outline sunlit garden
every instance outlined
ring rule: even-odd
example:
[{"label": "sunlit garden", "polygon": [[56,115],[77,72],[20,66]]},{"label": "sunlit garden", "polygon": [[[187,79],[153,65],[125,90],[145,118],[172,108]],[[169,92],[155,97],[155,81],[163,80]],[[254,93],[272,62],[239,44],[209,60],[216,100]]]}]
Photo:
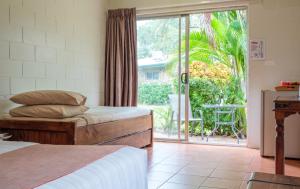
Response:
[{"label": "sunlit garden", "polygon": [[[247,69],[246,65],[247,43],[246,12],[241,10],[198,14],[191,15],[190,21],[189,50],[189,101],[193,117],[198,117],[201,109],[204,123],[204,134],[207,135],[211,133],[215,126],[215,109],[205,108],[207,104],[213,105],[218,104],[231,104],[244,106],[246,102],[246,77]],[[178,126],[176,121],[174,121],[174,109],[170,100],[170,94],[178,94],[179,83],[178,70],[178,56],[179,50],[178,45],[179,41],[178,34],[178,22],[174,20],[153,19],[138,23],[139,84],[138,96],[140,106],[147,106],[154,110],[154,125],[157,136],[176,136],[178,132]],[[237,130],[238,136],[242,139],[246,137],[246,108],[237,108],[234,113],[234,123]],[[189,136],[201,136],[201,122],[189,123]],[[219,136],[235,137],[231,127],[222,126],[216,130],[215,134]],[[182,57],[184,57],[185,47],[185,33],[183,33],[181,50]],[[224,123],[229,121],[233,118],[225,114],[220,118]],[[181,93],[185,95],[185,85],[181,83]],[[180,130],[184,131],[184,125]]]}]

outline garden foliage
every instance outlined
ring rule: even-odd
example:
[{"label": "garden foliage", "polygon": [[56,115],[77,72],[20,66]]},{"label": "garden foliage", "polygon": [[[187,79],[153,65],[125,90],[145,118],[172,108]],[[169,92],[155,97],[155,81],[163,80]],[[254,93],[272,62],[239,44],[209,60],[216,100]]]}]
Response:
[{"label": "garden foliage", "polygon": [[[189,38],[189,63],[190,67],[189,92],[190,101],[193,114],[196,114],[199,109],[203,110],[205,130],[208,134],[214,126],[214,116],[213,109],[204,109],[203,104],[220,104],[222,99],[224,104],[238,104],[245,105],[246,99],[246,76],[247,70],[246,63],[247,41],[247,33],[246,13],[242,10],[227,11],[210,13],[204,13],[204,15],[209,21],[205,29],[195,30],[191,31]],[[164,131],[169,130],[172,126],[176,131],[176,124],[170,123],[171,115],[168,99],[169,94],[178,92],[178,80],[174,79],[173,83],[167,84],[161,82],[141,83],[139,87],[139,104],[153,105],[155,119],[160,121],[155,123],[155,127]],[[139,43],[140,49],[142,49],[140,59],[148,56],[152,48],[158,49],[167,54],[173,53],[174,57],[166,67],[166,72],[173,78],[177,78],[176,75],[170,75],[176,73],[178,64],[178,52],[176,47],[177,39],[172,41],[172,45],[165,43],[166,41],[150,40],[154,38],[163,38],[168,39],[159,35],[167,35],[167,33],[161,32],[148,32],[150,37],[144,33],[140,33],[140,37],[146,35]],[[235,120],[237,128],[245,135],[246,129],[246,117],[245,108],[237,110]],[[217,133],[221,135],[232,135],[231,127],[222,127]],[[190,133],[194,135],[200,134],[200,125],[198,124],[194,127],[190,124]],[[166,25],[159,25],[156,27],[162,29],[166,26],[173,26],[178,29],[178,25],[170,23]],[[185,37],[183,37],[181,52],[185,53]],[[166,30],[172,32],[167,36],[172,36],[172,40],[176,34],[175,30]],[[158,45],[148,46],[154,41],[158,41]],[[231,117],[223,117],[224,121],[228,121]],[[150,48],[140,48],[145,46]],[[148,28],[149,31],[154,29]],[[153,34],[159,34],[158,36]]]}]

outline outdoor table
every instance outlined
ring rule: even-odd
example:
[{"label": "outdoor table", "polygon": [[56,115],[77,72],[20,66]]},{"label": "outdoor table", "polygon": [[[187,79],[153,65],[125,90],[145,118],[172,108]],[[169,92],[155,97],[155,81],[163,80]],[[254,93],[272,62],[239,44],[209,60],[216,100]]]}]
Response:
[{"label": "outdoor table", "polygon": [[[232,130],[237,138],[237,142],[239,143],[239,138],[237,133],[241,132],[237,130],[235,126],[235,112],[237,108],[242,108],[246,107],[244,105],[236,104],[205,104],[201,107],[206,108],[211,108],[216,109],[215,112],[215,126],[210,135],[207,135],[207,142],[209,136],[214,134],[214,132],[218,129],[220,125],[230,125]],[[232,120],[228,122],[220,121],[220,115],[222,114],[226,114],[231,115]],[[221,109],[226,109],[226,111],[224,110]]]}]

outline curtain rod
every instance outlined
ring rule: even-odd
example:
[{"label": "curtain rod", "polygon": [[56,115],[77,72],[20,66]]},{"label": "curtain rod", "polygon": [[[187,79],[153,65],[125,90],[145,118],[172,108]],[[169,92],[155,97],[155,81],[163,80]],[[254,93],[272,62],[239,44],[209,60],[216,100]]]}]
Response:
[{"label": "curtain rod", "polygon": [[233,8],[238,8],[245,7],[249,5],[249,3],[261,1],[262,0],[224,0],[222,1],[215,2],[209,1],[204,1],[199,3],[183,4],[179,4],[171,6],[150,7],[148,8],[137,8],[137,16],[141,17],[145,17],[153,15],[161,16],[165,15],[184,14],[197,12],[205,10],[207,11],[224,9]]}]

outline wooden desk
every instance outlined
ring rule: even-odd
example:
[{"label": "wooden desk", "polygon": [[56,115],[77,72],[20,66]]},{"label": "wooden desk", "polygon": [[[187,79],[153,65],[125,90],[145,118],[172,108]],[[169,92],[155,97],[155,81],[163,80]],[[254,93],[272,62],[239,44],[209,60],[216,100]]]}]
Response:
[{"label": "wooden desk", "polygon": [[275,101],[274,99],[275,106],[275,110],[274,108],[275,113],[276,125],[277,123],[276,130],[277,133],[276,138],[276,145],[275,164],[275,173],[284,175],[285,172],[284,167],[285,158],[284,155],[284,122],[285,118],[293,114],[300,113],[300,100],[298,96],[294,96],[292,97],[278,97]]}]

